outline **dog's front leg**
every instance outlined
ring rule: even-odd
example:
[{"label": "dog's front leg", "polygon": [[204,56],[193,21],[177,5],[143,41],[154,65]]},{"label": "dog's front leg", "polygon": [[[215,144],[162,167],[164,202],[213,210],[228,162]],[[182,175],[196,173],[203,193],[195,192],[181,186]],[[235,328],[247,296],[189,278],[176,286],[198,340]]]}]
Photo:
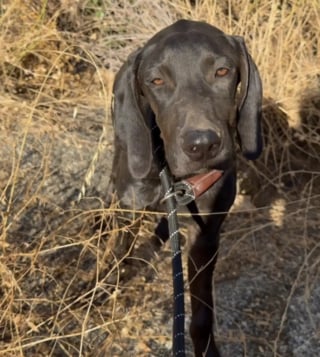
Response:
[{"label": "dog's front leg", "polygon": [[210,193],[212,205],[201,207],[201,201],[198,208],[211,211],[211,215],[203,217],[203,224],[201,228],[195,236],[196,237],[191,243],[188,261],[188,276],[190,287],[192,316],[191,320],[190,331],[194,346],[196,357],[219,357],[220,355],[216,346],[213,333],[213,318],[214,308],[212,290],[213,272],[217,258],[219,242],[219,234],[220,228],[234,200],[236,192],[235,179],[236,176],[234,171],[230,170]]},{"label": "dog's front leg", "polygon": [[192,315],[190,329],[190,334],[193,341],[195,353],[195,357],[220,357],[219,353],[215,344],[213,332],[213,311],[214,307],[212,293],[212,285],[213,273],[217,257],[218,243],[218,228],[215,237],[210,234],[201,232],[192,245],[189,253],[188,264],[188,277],[190,285],[191,305]]}]

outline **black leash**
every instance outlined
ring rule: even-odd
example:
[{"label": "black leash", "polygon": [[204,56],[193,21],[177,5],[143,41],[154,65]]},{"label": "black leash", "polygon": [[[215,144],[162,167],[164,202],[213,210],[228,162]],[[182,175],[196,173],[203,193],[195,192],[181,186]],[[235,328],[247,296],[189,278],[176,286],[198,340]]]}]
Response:
[{"label": "black leash", "polygon": [[159,175],[164,193],[163,202],[165,202],[166,207],[169,232],[169,236],[172,252],[172,261],[173,291],[174,298],[173,307],[174,313],[173,322],[173,356],[185,357],[185,333],[184,326],[185,322],[184,301],[184,284],[180,243],[179,228],[177,214],[177,202],[175,190],[172,177],[166,162],[163,142],[160,135],[160,130],[153,118],[149,124],[152,138],[153,148],[154,155],[159,169]]},{"label": "black leash", "polygon": [[173,308],[174,312],[173,327],[173,356],[185,357],[185,336],[184,325],[185,321],[184,300],[184,286],[182,262],[180,244],[179,227],[177,215],[177,203],[176,201],[173,183],[168,168],[164,167],[160,173],[160,177],[164,193],[164,199],[168,215],[169,236],[172,252],[172,267],[174,299]]},{"label": "black leash", "polygon": [[[184,328],[185,322],[184,299],[184,284],[181,252],[180,243],[179,227],[177,213],[177,205],[187,206],[193,218],[200,228],[204,229],[204,223],[202,219],[199,215],[195,199],[214,182],[212,178],[214,176],[216,181],[222,174],[215,172],[207,175],[198,175],[196,182],[195,180],[196,176],[192,179],[174,183],[172,176],[166,162],[163,143],[160,134],[160,130],[153,119],[150,124],[154,153],[160,172],[159,174],[163,190],[164,196],[162,200],[166,206],[169,232],[169,236],[172,252],[172,266],[173,284],[174,300],[173,307],[174,311],[173,326],[173,356],[185,357],[185,332]],[[202,178],[204,180],[200,186],[198,185]]]}]

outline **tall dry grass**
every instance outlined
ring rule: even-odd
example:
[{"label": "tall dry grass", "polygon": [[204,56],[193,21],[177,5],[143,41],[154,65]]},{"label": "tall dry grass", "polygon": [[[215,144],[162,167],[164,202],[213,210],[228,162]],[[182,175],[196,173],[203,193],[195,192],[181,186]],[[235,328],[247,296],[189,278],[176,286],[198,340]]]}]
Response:
[{"label": "tall dry grass", "polygon": [[[151,270],[158,280],[157,284],[135,277],[132,287],[119,284],[120,264],[107,264],[112,253],[104,237],[103,226],[92,231],[92,215],[101,214],[111,220],[115,211],[78,209],[70,198],[64,202],[47,189],[53,173],[50,161],[57,148],[54,144],[45,144],[41,140],[46,135],[56,139],[57,144],[66,143],[85,151],[91,149],[89,157],[85,157],[86,166],[76,181],[65,183],[73,189],[79,191],[84,181],[89,188],[97,171],[99,155],[109,144],[109,126],[104,124],[92,142],[84,136],[74,136],[77,118],[90,118],[96,107],[101,109],[104,123],[108,121],[110,97],[113,75],[129,53],[160,29],[181,18],[206,21],[229,33],[243,36],[261,74],[264,86],[266,131],[268,142],[266,153],[258,166],[252,168],[257,174],[260,185],[272,184],[276,191],[281,190],[282,178],[292,170],[292,161],[305,172],[312,174],[312,185],[319,172],[319,126],[317,120],[320,116],[319,95],[320,68],[319,64],[320,24],[320,5],[317,0],[285,1],[218,1],[208,0],[198,1],[194,7],[187,1],[159,1],[35,0],[1,0],[0,5],[0,125],[1,132],[0,215],[0,356],[90,356],[110,347],[120,355],[124,347],[118,344],[119,336],[123,336],[135,346],[137,355],[153,355],[147,340],[152,334],[164,346],[170,346],[170,337],[153,326],[142,336],[140,328],[157,317],[150,307],[155,305],[162,308],[170,302],[170,295],[163,297],[163,291],[168,289],[166,279],[152,265]],[[49,211],[45,228],[32,226],[38,211],[29,211],[36,206],[40,210],[48,204],[57,206]],[[282,204],[279,210],[270,203],[271,219],[281,226],[279,218],[285,211]],[[302,198],[311,202],[313,195],[309,178]],[[27,155],[30,146],[40,155],[37,164]],[[151,229],[145,221],[141,235],[148,235]],[[119,231],[109,232],[110,240],[116,240]],[[69,165],[65,156],[61,171]],[[272,142],[277,135],[280,140],[273,147]],[[158,265],[165,270],[166,259]],[[308,166],[309,156],[313,159],[312,166]],[[57,259],[50,264],[51,254]],[[70,261],[58,258],[71,256]],[[108,279],[114,271],[116,278]]]}]

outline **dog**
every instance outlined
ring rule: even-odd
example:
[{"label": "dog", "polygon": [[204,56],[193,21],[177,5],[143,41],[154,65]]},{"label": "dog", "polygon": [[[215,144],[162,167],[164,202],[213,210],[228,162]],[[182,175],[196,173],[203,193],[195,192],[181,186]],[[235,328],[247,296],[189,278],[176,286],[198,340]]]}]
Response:
[{"label": "dog", "polygon": [[180,20],[156,34],[141,48],[132,53],[116,75],[113,89],[114,97],[113,120],[115,135],[115,150],[109,190],[117,195],[122,207],[140,209],[158,210],[162,196],[158,165],[152,135],[152,126],[156,125],[159,130],[166,162],[175,182],[215,170],[223,172],[222,177],[195,201],[200,213],[210,213],[203,216],[203,223],[201,227],[192,221],[194,233],[188,239],[190,243],[188,259],[188,278],[190,286],[192,313],[190,331],[196,357],[219,357],[213,333],[213,309],[212,284],[213,272],[217,257],[220,228],[235,198],[236,192],[236,143],[246,159],[253,160],[259,156],[263,146],[261,130],[262,85],[258,70],[246,48],[243,38],[227,35],[220,30],[206,23],[186,20]]}]

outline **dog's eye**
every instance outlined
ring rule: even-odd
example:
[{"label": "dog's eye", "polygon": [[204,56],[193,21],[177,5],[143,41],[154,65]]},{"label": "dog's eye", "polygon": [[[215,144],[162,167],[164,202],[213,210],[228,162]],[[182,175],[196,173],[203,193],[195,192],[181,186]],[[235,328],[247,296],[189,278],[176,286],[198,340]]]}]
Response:
[{"label": "dog's eye", "polygon": [[229,72],[229,69],[227,68],[222,68],[224,67],[217,69],[216,74],[215,73],[216,77],[222,77],[226,76]]},{"label": "dog's eye", "polygon": [[160,78],[155,78],[151,81],[154,85],[159,86],[160,86],[164,84],[164,80]]}]

